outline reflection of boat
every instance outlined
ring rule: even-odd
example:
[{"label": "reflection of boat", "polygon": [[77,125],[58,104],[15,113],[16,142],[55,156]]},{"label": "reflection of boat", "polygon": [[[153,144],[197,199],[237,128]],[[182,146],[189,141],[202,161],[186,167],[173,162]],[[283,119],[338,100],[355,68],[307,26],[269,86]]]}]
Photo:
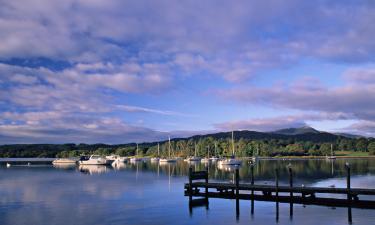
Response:
[{"label": "reflection of boat", "polygon": [[159,155],[160,152],[159,151],[160,147],[158,142],[157,151],[157,157],[155,157],[151,158],[151,162],[159,162],[160,158],[159,157],[160,153]]},{"label": "reflection of boat", "polygon": [[119,170],[127,168],[127,164],[123,163],[125,162],[116,161],[111,164],[114,169]]},{"label": "reflection of boat", "polygon": [[219,165],[241,165],[242,161],[238,159],[235,158],[235,154],[234,141],[234,134],[232,130],[232,157],[227,159],[222,159],[224,160],[219,161]]},{"label": "reflection of boat", "polygon": [[56,159],[52,161],[53,166],[54,165],[59,164],[76,164],[78,160],[79,159],[71,158],[58,158],[60,159]]},{"label": "reflection of boat", "polygon": [[102,157],[98,155],[92,155],[88,158],[87,156],[82,156],[79,161],[79,164],[82,165],[106,165],[110,164],[110,160],[109,162],[105,157]]},{"label": "reflection of boat", "polygon": [[239,167],[238,165],[229,165],[219,164],[217,168],[220,170],[226,171],[228,172],[232,172],[236,170],[236,168],[240,168]]},{"label": "reflection of boat", "polygon": [[78,164],[74,163],[56,163],[52,165],[54,166],[52,167],[59,169],[71,169],[76,168],[76,165]]},{"label": "reflection of boat", "polygon": [[171,158],[171,149],[170,136],[169,139],[169,148],[168,146],[169,157],[167,158],[163,158],[158,161],[161,163],[173,163],[177,162],[177,159],[175,158]]},{"label": "reflection of boat", "polygon": [[104,165],[80,165],[79,168],[80,171],[84,173],[93,174],[98,174],[107,172],[108,168]]}]

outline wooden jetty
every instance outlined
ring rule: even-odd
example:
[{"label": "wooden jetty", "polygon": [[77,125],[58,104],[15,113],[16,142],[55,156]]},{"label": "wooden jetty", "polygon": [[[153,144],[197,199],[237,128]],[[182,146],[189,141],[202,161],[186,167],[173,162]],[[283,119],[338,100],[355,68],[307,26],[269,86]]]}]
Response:
[{"label": "wooden jetty", "polygon": [[[191,211],[193,207],[205,205],[208,209],[208,198],[236,199],[236,212],[239,216],[239,200],[251,200],[251,213],[254,214],[254,201],[261,201],[276,202],[276,218],[278,221],[279,203],[290,203],[290,216],[293,217],[293,204],[313,205],[317,205],[333,207],[348,207],[348,221],[352,222],[351,208],[371,209],[375,209],[375,200],[361,199],[365,196],[375,196],[375,189],[351,188],[350,177],[350,166],[346,163],[347,179],[347,188],[317,187],[304,187],[306,186],[297,187],[293,186],[293,174],[292,167],[288,167],[289,175],[289,186],[279,186],[279,172],[277,168],[275,171],[275,185],[260,185],[254,184],[254,176],[253,165],[251,165],[251,183],[240,183],[239,174],[239,168],[235,169],[235,178],[234,183],[221,183],[208,181],[208,171],[194,171],[189,167],[189,183],[185,183],[185,196],[189,196],[189,208]],[[194,199],[192,197],[201,197]]]}]

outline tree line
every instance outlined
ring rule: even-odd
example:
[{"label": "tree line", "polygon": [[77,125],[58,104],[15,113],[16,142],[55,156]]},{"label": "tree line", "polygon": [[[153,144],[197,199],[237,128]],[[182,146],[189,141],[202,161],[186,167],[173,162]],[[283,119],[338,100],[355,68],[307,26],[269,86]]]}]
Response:
[{"label": "tree line", "polygon": [[[368,152],[375,155],[375,139],[371,138],[361,138],[355,139],[340,137],[330,141],[321,141],[299,140],[292,137],[281,139],[260,139],[250,139],[242,137],[234,140],[234,148],[236,156],[240,157],[259,156],[267,156],[271,157],[278,156],[323,156],[331,154],[331,146],[336,154],[342,151]],[[73,157],[94,154],[105,155],[116,154],[122,156],[132,156],[136,154],[136,143],[123,144],[119,145],[95,144],[74,144],[46,144],[4,145],[0,146],[0,157]],[[176,157],[185,157],[194,155],[196,148],[197,156],[203,157],[216,155],[225,157],[232,155],[232,150],[233,146],[230,136],[224,137],[206,136],[197,136],[185,139],[173,139],[170,146],[172,155]],[[140,156],[157,156],[158,148],[158,142],[151,143],[140,143],[138,152]],[[167,157],[169,145],[168,141],[159,142],[159,157]]]}]

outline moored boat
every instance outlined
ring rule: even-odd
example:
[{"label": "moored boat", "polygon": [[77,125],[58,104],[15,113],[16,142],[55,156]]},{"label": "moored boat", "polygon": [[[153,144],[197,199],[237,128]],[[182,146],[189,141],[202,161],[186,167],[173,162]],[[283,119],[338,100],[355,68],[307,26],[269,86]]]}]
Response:
[{"label": "moored boat", "polygon": [[59,158],[54,160],[53,159],[52,164],[56,165],[54,164],[76,164],[78,160],[79,159],[73,158]]},{"label": "moored boat", "polygon": [[107,165],[111,162],[104,157],[97,155],[91,155],[90,157],[84,156],[81,157],[79,161],[79,164],[82,165]]}]

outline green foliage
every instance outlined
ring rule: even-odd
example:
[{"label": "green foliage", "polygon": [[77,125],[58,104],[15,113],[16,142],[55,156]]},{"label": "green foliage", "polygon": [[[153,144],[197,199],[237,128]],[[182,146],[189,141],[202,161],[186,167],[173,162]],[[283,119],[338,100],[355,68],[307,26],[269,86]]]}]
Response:
[{"label": "green foliage", "polygon": [[368,148],[367,146],[370,155],[375,155],[375,141],[371,141],[373,142],[369,143]]},{"label": "green foliage", "polygon": [[[374,139],[359,138],[360,139],[353,139],[327,134],[314,134],[292,135],[268,134],[248,131],[244,132],[234,132],[235,139],[234,146],[236,155],[240,157],[258,156],[304,156],[308,155],[317,156],[331,155],[331,143],[338,156],[340,151],[357,151],[364,152],[368,151],[375,155],[375,143]],[[4,145],[0,146],[0,157],[73,157],[94,154],[105,155],[116,154],[122,156],[133,156],[136,152],[136,143],[116,145],[96,144],[69,144],[52,145],[48,144],[18,145]],[[205,157],[209,154],[211,156],[228,156],[232,155],[232,149],[231,132],[208,135],[196,136],[185,139],[177,139],[171,140],[171,152],[172,156],[176,156],[185,157],[194,155],[194,150],[196,145],[198,156]],[[139,155],[152,156],[157,156],[157,142],[152,143],[143,143],[139,144]],[[160,157],[167,157],[169,145],[167,140],[160,143]]]}]

